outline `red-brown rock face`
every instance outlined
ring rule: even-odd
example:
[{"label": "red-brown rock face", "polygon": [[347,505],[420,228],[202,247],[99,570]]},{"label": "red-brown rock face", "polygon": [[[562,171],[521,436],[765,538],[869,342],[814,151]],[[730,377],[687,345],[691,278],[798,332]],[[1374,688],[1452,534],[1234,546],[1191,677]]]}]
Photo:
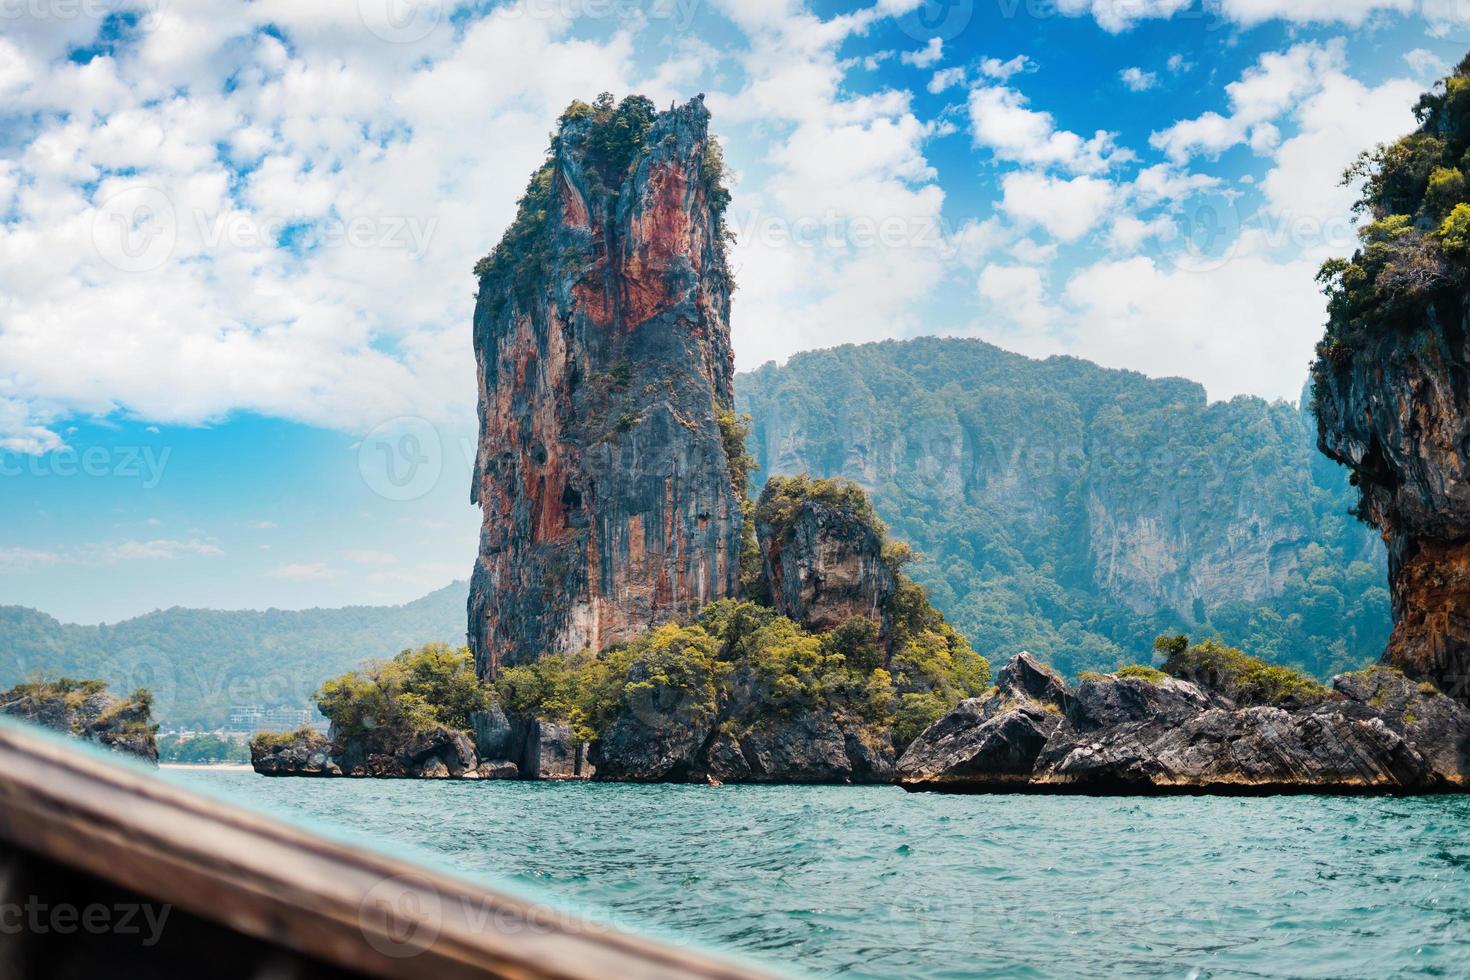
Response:
[{"label": "red-brown rock face", "polygon": [[533,180],[521,214],[495,254],[483,265],[473,331],[480,378],[480,438],[472,498],[483,510],[481,544],[469,600],[469,635],[482,675],[556,651],[607,646],[737,592],[742,517],[717,417],[731,408],[733,362],[729,334],[729,290],[720,217],[724,193],[707,129],[709,114],[699,99],[665,113],[641,115],[632,98],[615,112],[575,105],[564,118],[548,164]]},{"label": "red-brown rock face", "polygon": [[1321,446],[1328,455],[1354,468],[1361,493],[1361,515],[1381,530],[1388,547],[1395,626],[1385,660],[1414,677],[1429,679],[1454,698],[1470,704],[1470,387],[1470,346],[1466,339],[1470,323],[1461,297],[1445,294],[1429,307],[1423,322],[1413,333],[1387,330],[1347,356],[1319,360],[1315,372]]}]

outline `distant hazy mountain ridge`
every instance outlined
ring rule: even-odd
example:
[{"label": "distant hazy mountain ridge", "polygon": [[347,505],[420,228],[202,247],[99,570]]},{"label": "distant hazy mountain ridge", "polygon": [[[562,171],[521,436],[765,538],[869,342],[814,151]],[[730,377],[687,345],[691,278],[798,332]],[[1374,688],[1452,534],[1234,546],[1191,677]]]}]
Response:
[{"label": "distant hazy mountain ridge", "polygon": [[390,657],[405,648],[430,642],[464,643],[466,582],[456,582],[423,598],[401,606],[301,610],[228,611],[170,608],[110,625],[88,626],[61,623],[49,615],[22,607],[0,605],[0,690],[35,676],[73,676],[102,678],[113,690],[130,691],[142,685],[155,695],[154,717],[165,724],[197,725],[211,728],[224,723],[230,704],[307,706],[312,691],[327,677],[336,676],[366,658]]},{"label": "distant hazy mountain ridge", "polygon": [[1380,654],[1390,623],[1378,536],[1347,515],[1354,501],[1344,472],[1316,452],[1314,428],[1296,406],[1244,397],[1211,405],[1202,386],[1182,379],[1156,380],[1071,358],[1029,359],[974,340],[928,338],[809,352],[736,378],[739,408],[754,417],[750,448],[766,476],[808,471],[815,476],[846,476],[871,489],[879,515],[924,554],[913,577],[932,590],[936,604],[989,657],[1002,659],[1026,648],[1069,672],[1148,659],[1152,636],[1165,629],[1215,630],[1257,654],[1323,675],[1368,663]]}]

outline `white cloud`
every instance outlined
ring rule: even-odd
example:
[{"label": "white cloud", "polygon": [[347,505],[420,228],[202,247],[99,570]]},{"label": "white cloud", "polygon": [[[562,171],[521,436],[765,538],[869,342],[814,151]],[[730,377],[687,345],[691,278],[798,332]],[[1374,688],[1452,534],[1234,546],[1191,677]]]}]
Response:
[{"label": "white cloud", "polygon": [[1012,88],[981,85],[971,90],[968,105],[972,138],[976,146],[990,149],[998,160],[1043,166],[1057,166],[1075,173],[1097,173],[1131,156],[1115,147],[1113,134],[1099,131],[1088,140],[1073,132],[1057,129],[1054,118],[1050,113],[1027,108],[1027,98]]},{"label": "white cloud", "polygon": [[1020,222],[1038,225],[1062,243],[1076,242],[1093,229],[1116,202],[1117,189],[1110,181],[1083,175],[1069,180],[1031,172],[1013,172],[1002,178],[1001,210]]},{"label": "white cloud", "polygon": [[1131,188],[1138,202],[1145,207],[1162,202],[1178,201],[1204,190],[1216,188],[1221,184],[1220,179],[1209,175],[1182,172],[1167,164],[1158,164],[1139,171],[1133,180]]},{"label": "white cloud", "polygon": [[[1187,16],[1200,17],[1205,24],[1217,20],[1250,28],[1274,19],[1297,25],[1340,25],[1359,28],[1377,15],[1414,13],[1421,0],[1215,0],[1202,9],[1191,0],[1057,0],[1057,10],[1068,16],[1092,16],[1103,29],[1114,34],[1126,31],[1145,20]],[[1464,26],[1463,12],[1457,17],[1451,12],[1436,17],[1435,9],[1454,6],[1460,0],[1422,0],[1425,14],[1432,22],[1446,20]]]},{"label": "white cloud", "polygon": [[1174,221],[1167,215],[1160,215],[1148,220],[1141,219],[1133,215],[1124,214],[1115,218],[1108,231],[1107,242],[1109,250],[1118,255],[1130,255],[1136,252],[1151,240],[1167,242],[1173,238],[1177,231]]},{"label": "white cloud", "polygon": [[1371,89],[1344,74],[1334,74],[1325,79],[1320,90],[1300,104],[1292,115],[1298,131],[1275,150],[1274,165],[1260,183],[1267,210],[1276,218],[1275,231],[1286,239],[1283,245],[1295,244],[1332,253],[1350,253],[1356,244],[1350,207],[1360,193],[1357,187],[1342,187],[1340,176],[1361,151],[1409,132],[1416,124],[1411,111],[1422,86],[1408,79],[1393,79]]},{"label": "white cloud", "polygon": [[279,566],[270,574],[274,577],[294,581],[322,581],[331,579],[341,576],[342,572],[321,562],[311,562],[309,563],[290,563]]},{"label": "white cloud", "polygon": [[904,52],[901,56],[901,62],[920,68],[928,68],[940,61],[943,56],[943,40],[937,36],[929,39],[925,48],[911,52]]},{"label": "white cloud", "polygon": [[1440,78],[1448,73],[1450,66],[1447,61],[1434,52],[1424,48],[1417,48],[1410,51],[1403,56],[1405,61],[1409,66],[1417,79],[1426,83]]},{"label": "white cloud", "polygon": [[1374,14],[1391,13],[1405,14],[1415,12],[1417,0],[1221,0],[1220,13],[1230,21],[1246,26],[1253,26],[1271,20],[1283,20],[1296,24],[1338,24],[1351,27],[1360,27]]},{"label": "white cloud", "polygon": [[105,561],[174,560],[189,557],[216,557],[224,555],[224,551],[212,543],[197,539],[185,540],[156,539],[147,541],[130,540],[104,547],[102,554]]},{"label": "white cloud", "polygon": [[8,573],[12,574],[39,567],[57,564],[67,559],[58,552],[22,547],[0,547],[0,574]]},{"label": "white cloud", "polygon": [[1028,330],[1044,329],[1052,322],[1053,314],[1045,299],[1045,281],[1043,272],[1032,266],[1013,266],[989,265],[982,270],[977,287],[979,297],[1009,322]]},{"label": "white cloud", "polygon": [[971,219],[965,222],[949,239],[947,243],[950,254],[962,264],[973,267],[979,264],[980,260],[1011,242],[1016,234],[998,218],[992,217],[982,221]]},{"label": "white cloud", "polygon": [[1016,74],[1034,72],[1037,65],[1027,56],[1023,54],[1004,61],[991,57],[983,58],[979,66],[982,74],[986,77],[1005,82]]},{"label": "white cloud", "polygon": [[[492,246],[544,147],[547,124],[575,95],[630,88],[632,39],[619,31],[600,44],[569,38],[565,21],[502,9],[456,32],[446,24],[419,44],[385,44],[365,30],[354,4],[333,11],[272,0],[246,5],[197,0],[157,10],[140,21],[139,41],[83,66],[53,59],[39,43],[0,53],[1,113],[34,117],[0,153],[0,206],[9,210],[0,238],[0,447],[38,454],[61,445],[48,423],[67,415],[124,412],[147,421],[192,424],[244,410],[354,431],[402,414],[470,425],[473,417],[473,363],[466,331],[474,290],[466,266]],[[297,253],[278,239],[282,228],[305,220],[320,234],[361,227],[367,234]],[[464,139],[465,132],[495,132],[496,153]],[[255,29],[272,22],[291,36],[289,47]],[[119,246],[157,243],[138,265]],[[662,78],[693,78],[687,63]],[[668,98],[655,79],[648,94]]]},{"label": "white cloud", "polygon": [[1130,67],[1120,72],[1120,78],[1128,89],[1134,92],[1142,92],[1155,87],[1159,81],[1156,73],[1144,71],[1137,67]]},{"label": "white cloud", "polygon": [[1174,74],[1180,74],[1191,70],[1195,67],[1193,63],[1189,62],[1182,53],[1175,53],[1168,58],[1166,64],[1167,70]]},{"label": "white cloud", "polygon": [[1282,53],[1268,52],[1237,81],[1227,85],[1226,90],[1231,109],[1229,117],[1211,110],[1194,119],[1181,121],[1166,129],[1152,134],[1149,142],[1179,164],[1198,154],[1214,157],[1233,146],[1249,142],[1258,153],[1266,153],[1274,146],[1279,133],[1271,122],[1319,87],[1327,76],[1341,71],[1344,63],[1344,44],[1339,39],[1323,44],[1312,42],[1299,44]]},{"label": "white cloud", "polygon": [[941,130],[916,118],[907,91],[885,90],[860,96],[846,93],[837,51],[844,40],[873,21],[869,15],[821,20],[793,4],[720,0],[720,7],[751,33],[751,48],[737,56],[744,73],[744,86],[734,94],[712,93],[709,102],[717,118],[758,123],[772,146],[764,162],[775,169],[760,185],[737,183],[729,215],[738,239],[731,257],[741,288],[731,315],[739,366],[746,367],[834,341],[860,342],[919,332],[924,323],[920,307],[944,277],[946,252],[940,217],[944,196],[922,144]]},{"label": "white cloud", "polygon": [[1057,0],[1057,8],[1062,13],[1071,16],[1090,14],[1095,18],[1099,26],[1110,33],[1118,33],[1129,29],[1142,20],[1154,18],[1168,18],[1192,6],[1193,0],[1112,0]]},{"label": "white cloud", "polygon": [[1129,367],[1154,376],[1179,375],[1203,382],[1212,398],[1221,399],[1244,393],[1267,393],[1293,397],[1300,389],[1314,345],[1322,330],[1323,302],[1313,281],[1314,263],[1307,261],[1279,263],[1263,257],[1241,256],[1205,273],[1164,269],[1146,257],[1096,263],[1071,278],[1065,292],[1078,323],[1087,324],[1066,347],[1069,352],[1115,367]]},{"label": "white cloud", "polygon": [[934,73],[927,85],[927,90],[933,94],[938,94],[952,87],[964,84],[966,77],[966,70],[961,67],[951,67],[953,68],[942,69]]},{"label": "white cloud", "polygon": [[1008,247],[1009,254],[1019,262],[1031,265],[1044,265],[1054,261],[1057,257],[1059,249],[1055,243],[1041,244],[1030,238],[1021,238]]}]

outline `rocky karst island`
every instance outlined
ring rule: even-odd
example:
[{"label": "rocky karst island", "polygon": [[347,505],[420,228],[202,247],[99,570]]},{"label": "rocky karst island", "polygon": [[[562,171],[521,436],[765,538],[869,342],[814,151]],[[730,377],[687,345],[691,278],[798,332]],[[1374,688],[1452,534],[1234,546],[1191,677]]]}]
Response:
[{"label": "rocky karst island", "polygon": [[1382,665],[1323,683],[1213,641],[1160,636],[1157,663],[1082,675],[1075,686],[1029,655],[1017,656],[996,673],[903,572],[913,553],[890,537],[860,485],[844,480],[773,478],[751,499],[753,464],[734,402],[722,155],[701,98],[661,113],[640,96],[569,106],[503,240],[475,269],[480,284],[472,331],[478,367],[480,432],[472,497],[483,517],[468,606],[468,648],[425,647],[328,682],[319,699],[333,731],[258,738],[252,749],[256,771],[277,775],[729,782],[897,782],[910,790],[1119,793],[1438,792],[1464,789],[1470,779],[1470,628],[1459,608],[1470,589],[1470,467],[1464,450],[1470,406],[1465,297],[1470,197],[1459,163],[1470,144],[1470,89],[1463,67],[1447,87],[1419,104],[1420,131],[1360,162],[1371,217],[1358,255],[1323,268],[1332,315],[1313,375],[1322,450],[1352,468],[1364,517],[1388,540],[1396,628]]}]

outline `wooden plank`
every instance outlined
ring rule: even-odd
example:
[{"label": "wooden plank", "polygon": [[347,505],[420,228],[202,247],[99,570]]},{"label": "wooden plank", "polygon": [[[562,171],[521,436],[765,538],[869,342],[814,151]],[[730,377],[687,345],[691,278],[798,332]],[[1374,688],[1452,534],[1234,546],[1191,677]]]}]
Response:
[{"label": "wooden plank", "polygon": [[508,978],[756,978],[770,974],[744,965],[624,933],[563,911],[378,854],[356,850],[276,820],[201,797],[139,771],[96,757],[55,737],[9,722],[0,724],[0,839],[42,858],[100,878],[155,902],[167,903],[256,940],[362,974],[381,977]]}]

